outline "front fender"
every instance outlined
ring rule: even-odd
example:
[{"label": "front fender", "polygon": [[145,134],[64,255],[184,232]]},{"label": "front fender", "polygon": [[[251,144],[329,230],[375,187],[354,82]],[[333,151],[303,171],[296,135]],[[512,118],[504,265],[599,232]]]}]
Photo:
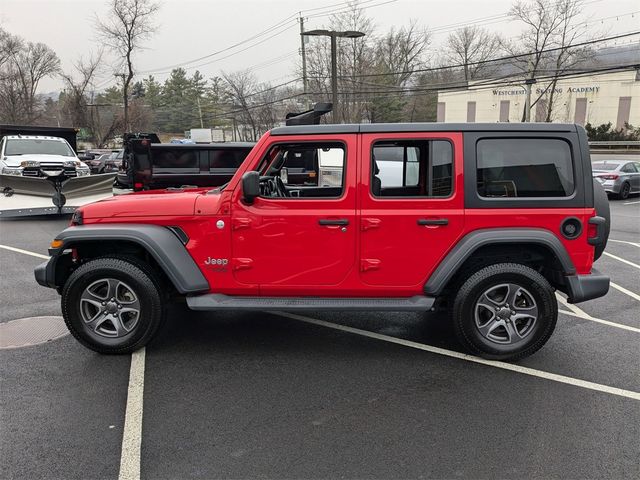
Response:
[{"label": "front fender", "polygon": [[175,287],[178,292],[184,294],[205,292],[209,290],[209,284],[182,242],[170,229],[157,225],[135,224],[113,224],[103,225],[97,224],[68,227],[55,237],[63,242],[60,247],[48,249],[51,259],[46,263],[38,267],[35,272],[36,280],[42,285],[52,287],[60,287],[60,281],[56,279],[56,264],[65,250],[86,242],[94,242],[125,241],[134,243],[140,246],[151,255]]}]

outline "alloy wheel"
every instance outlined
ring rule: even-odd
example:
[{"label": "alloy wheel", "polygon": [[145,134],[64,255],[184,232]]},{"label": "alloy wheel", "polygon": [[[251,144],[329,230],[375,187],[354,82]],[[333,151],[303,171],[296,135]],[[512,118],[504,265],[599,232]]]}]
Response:
[{"label": "alloy wheel", "polygon": [[85,327],[91,332],[104,337],[115,338],[120,338],[132,332],[138,323],[140,316],[140,301],[133,288],[121,281],[113,278],[103,278],[92,283],[85,288],[80,298],[80,311]]},{"label": "alloy wheel", "polygon": [[477,299],[474,310],[475,316],[475,325],[482,336],[491,342],[503,345],[512,345],[522,342],[533,330],[539,315],[537,303],[531,293],[521,286],[514,283],[506,283],[495,285],[484,291]]}]

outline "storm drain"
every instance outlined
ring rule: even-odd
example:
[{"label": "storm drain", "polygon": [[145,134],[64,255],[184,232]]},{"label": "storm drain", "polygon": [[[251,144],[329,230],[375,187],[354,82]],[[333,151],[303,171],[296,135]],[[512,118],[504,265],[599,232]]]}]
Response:
[{"label": "storm drain", "polygon": [[17,348],[36,345],[60,338],[70,333],[69,332],[62,317],[58,316],[42,316],[38,317],[31,317],[13,320],[5,323],[0,323],[0,349],[6,349]]}]

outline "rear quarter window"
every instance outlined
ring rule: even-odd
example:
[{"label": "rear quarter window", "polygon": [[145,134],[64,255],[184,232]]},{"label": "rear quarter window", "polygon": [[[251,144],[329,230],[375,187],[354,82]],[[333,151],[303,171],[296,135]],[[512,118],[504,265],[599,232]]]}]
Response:
[{"label": "rear quarter window", "polygon": [[547,197],[568,197],[574,193],[574,180],[572,154],[569,144],[564,140],[552,138],[503,138],[501,139],[482,139],[477,142],[477,191],[481,197],[501,197],[524,198]]}]

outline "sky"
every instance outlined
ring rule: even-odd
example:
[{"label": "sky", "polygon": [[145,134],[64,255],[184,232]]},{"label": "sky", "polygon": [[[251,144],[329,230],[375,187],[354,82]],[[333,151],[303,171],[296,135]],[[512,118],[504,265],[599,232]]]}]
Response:
[{"label": "sky", "polygon": [[[146,49],[136,54],[135,63],[140,78],[152,74],[161,81],[168,76],[171,67],[229,48],[275,26],[269,33],[236,47],[185,66],[189,75],[198,69],[207,79],[218,74],[251,68],[260,82],[282,83],[292,78],[299,62],[300,34],[297,19],[302,11],[306,30],[327,26],[329,19],[327,12],[344,9],[345,0],[160,0],[161,8],[156,17],[157,31],[146,43]],[[29,41],[47,43],[58,55],[64,70],[68,72],[79,57],[87,57],[101,48],[96,28],[97,20],[107,13],[107,0],[0,0],[0,27]],[[433,31],[431,54],[437,54],[452,31],[472,22],[508,37],[517,36],[522,26],[506,17],[513,0],[359,0],[375,23],[376,29],[367,35],[381,35],[392,27],[399,28],[414,19]],[[584,0],[583,11],[591,33],[600,37],[640,30],[640,2],[625,0]],[[118,68],[119,59],[107,54],[96,86],[102,89],[115,83],[114,71]],[[46,78],[40,83],[40,93],[60,90],[63,82],[58,78]],[[640,36],[631,38],[637,43]]]}]

